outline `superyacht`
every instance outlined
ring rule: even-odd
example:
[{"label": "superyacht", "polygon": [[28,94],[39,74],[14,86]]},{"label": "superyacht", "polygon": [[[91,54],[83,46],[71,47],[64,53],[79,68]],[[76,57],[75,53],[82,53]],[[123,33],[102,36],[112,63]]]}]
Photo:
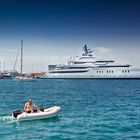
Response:
[{"label": "superyacht", "polygon": [[83,48],[84,53],[80,56],[79,57],[75,57],[72,61],[72,59],[69,60],[67,64],[52,65],[48,65],[48,72],[41,78],[52,78],[52,79],[56,78],[61,79],[70,78],[78,78],[85,79],[83,78],[94,79],[140,79],[140,69],[136,68],[133,68],[132,65],[128,64],[121,64],[117,63],[113,60],[99,60],[94,56],[93,55],[93,51],[88,48],[86,44]]}]

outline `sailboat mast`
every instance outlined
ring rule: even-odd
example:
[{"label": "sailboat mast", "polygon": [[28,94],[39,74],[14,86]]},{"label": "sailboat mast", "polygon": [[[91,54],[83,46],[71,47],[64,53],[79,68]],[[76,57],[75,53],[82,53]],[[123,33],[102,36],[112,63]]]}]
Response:
[{"label": "sailboat mast", "polygon": [[22,74],[23,70],[22,71],[23,67],[23,39],[21,39],[21,69],[20,73]]}]

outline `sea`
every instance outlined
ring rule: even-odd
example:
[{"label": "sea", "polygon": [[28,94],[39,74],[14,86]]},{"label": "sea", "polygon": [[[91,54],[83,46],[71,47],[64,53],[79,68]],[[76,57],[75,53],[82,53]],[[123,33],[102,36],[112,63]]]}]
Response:
[{"label": "sea", "polygon": [[[15,81],[11,79],[0,80],[0,140],[140,140],[140,80],[93,80],[63,79],[38,79],[34,82],[23,82]],[[13,111],[17,109],[23,110],[24,104],[31,98],[36,105],[41,106],[48,108],[54,106],[61,106],[61,112],[55,117],[49,119],[26,121],[19,122],[11,116]]]}]

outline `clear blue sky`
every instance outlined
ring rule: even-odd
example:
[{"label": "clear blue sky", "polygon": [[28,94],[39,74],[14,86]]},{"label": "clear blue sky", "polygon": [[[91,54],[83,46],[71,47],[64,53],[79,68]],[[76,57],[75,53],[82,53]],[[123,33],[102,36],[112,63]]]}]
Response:
[{"label": "clear blue sky", "polygon": [[[58,61],[58,59],[62,60],[66,56],[77,55],[81,52],[81,47],[85,44],[89,45],[93,50],[94,48],[98,51],[105,48],[111,53],[107,55],[113,56],[111,52],[115,52],[114,58],[120,57],[126,60],[132,60],[135,56],[138,62],[139,56],[138,51],[140,51],[140,0],[0,0],[0,59],[2,62],[2,68],[4,61],[6,69],[12,69],[15,60],[16,54],[20,46],[20,39],[23,38],[24,40],[24,71],[42,71],[46,70],[48,64]],[[131,58],[130,53],[132,56]]]}]

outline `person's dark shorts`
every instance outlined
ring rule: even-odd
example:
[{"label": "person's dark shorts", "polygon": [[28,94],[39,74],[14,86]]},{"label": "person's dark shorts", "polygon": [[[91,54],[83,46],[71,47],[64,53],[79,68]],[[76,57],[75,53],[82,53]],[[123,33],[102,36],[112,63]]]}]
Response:
[{"label": "person's dark shorts", "polygon": [[33,113],[37,113],[37,110],[35,109],[33,109]]}]

